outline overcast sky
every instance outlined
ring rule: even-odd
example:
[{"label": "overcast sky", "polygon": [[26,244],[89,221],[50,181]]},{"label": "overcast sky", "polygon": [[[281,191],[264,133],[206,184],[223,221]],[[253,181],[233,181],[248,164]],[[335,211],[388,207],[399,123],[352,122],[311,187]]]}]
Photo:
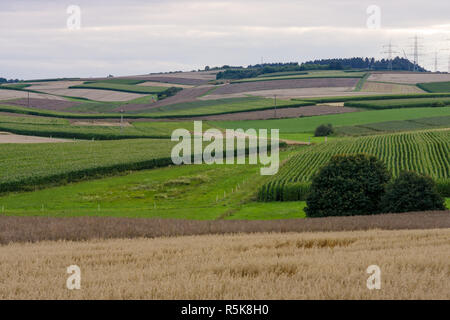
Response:
[{"label": "overcast sky", "polygon": [[[295,0],[244,0],[240,1],[192,0],[102,1],[70,0],[0,0],[0,77],[27,79],[58,77],[79,77],[144,74],[154,72],[197,69],[205,66],[242,65],[270,62],[304,61],[317,58],[364,56],[384,57],[383,46],[391,40],[403,57],[403,49],[412,60],[412,37],[418,33],[425,54],[418,61],[430,70],[434,70],[434,50],[449,49],[450,40],[450,0],[398,0],[392,1],[338,0],[303,1]],[[81,10],[81,29],[68,29],[66,20],[73,22],[73,15],[66,13],[69,5],[77,5]],[[447,71],[450,51],[438,51],[439,70]],[[370,5],[377,5],[380,9],[380,28],[376,28],[376,12],[367,10]]]}]

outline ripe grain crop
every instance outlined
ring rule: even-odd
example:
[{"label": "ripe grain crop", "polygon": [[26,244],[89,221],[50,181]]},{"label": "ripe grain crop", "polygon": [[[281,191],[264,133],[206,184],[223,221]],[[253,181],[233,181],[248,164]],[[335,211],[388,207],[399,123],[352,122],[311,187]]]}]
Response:
[{"label": "ripe grain crop", "polygon": [[[0,247],[0,299],[450,299],[450,268],[448,258],[450,247],[450,229],[371,231],[315,233],[213,235],[150,239],[93,240],[84,242],[44,242],[33,244],[13,244]],[[66,285],[67,275],[66,270],[69,265],[78,265],[81,270],[81,290],[67,290]],[[367,286],[367,267],[375,264],[381,268],[381,289],[369,290]]]}]

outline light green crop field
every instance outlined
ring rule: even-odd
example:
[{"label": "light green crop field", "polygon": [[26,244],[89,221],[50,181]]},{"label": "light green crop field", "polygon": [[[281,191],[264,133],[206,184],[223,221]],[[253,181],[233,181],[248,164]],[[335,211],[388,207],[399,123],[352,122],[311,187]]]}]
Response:
[{"label": "light green crop field", "polygon": [[136,170],[171,164],[170,153],[175,143],[168,140],[137,139],[133,140],[105,141],[89,141],[57,143],[23,144],[0,144],[0,191],[28,190],[54,184],[60,184],[72,181],[123,172],[129,170]]},{"label": "light green crop field", "polygon": [[162,87],[140,86],[132,84],[117,83],[111,82],[103,83],[105,82],[98,82],[90,83],[91,82],[69,87],[70,88],[81,88],[96,89],[109,90],[126,92],[137,93],[150,94],[162,92],[168,89],[166,87]]},{"label": "light green crop field", "polygon": [[441,107],[446,105],[450,105],[450,97],[443,97],[441,98],[422,98],[400,99],[374,100],[354,101],[345,102],[345,106],[351,107],[355,107],[371,109],[385,109],[406,108],[429,107]]},{"label": "light green crop field", "polygon": [[[12,193],[0,197],[0,207],[4,215],[35,215],[64,217],[85,215],[94,216],[180,218],[187,219],[275,219],[304,217],[303,209],[305,205],[303,202],[281,203],[257,203],[253,201],[257,187],[266,181],[268,177],[259,175],[260,165],[212,165],[202,164],[165,167],[131,173],[126,175],[79,182],[32,192]],[[280,155],[283,160],[293,151],[283,151]]]},{"label": "light green crop field", "polygon": [[450,82],[434,82],[432,83],[421,83],[417,84],[418,87],[425,91],[433,93],[445,93],[450,92]]},{"label": "light green crop field", "polygon": [[217,127],[234,129],[241,128],[246,130],[250,128],[259,129],[280,129],[280,134],[304,133],[313,132],[318,125],[331,123],[335,127],[344,126],[348,126],[390,121],[406,120],[423,118],[428,117],[450,116],[450,108],[446,107],[438,107],[436,108],[418,108],[398,109],[365,111],[341,114],[287,119],[261,120],[235,121],[212,121],[210,124]]},{"label": "light green crop field", "polygon": [[[55,137],[71,139],[100,140],[130,139],[145,138],[157,138],[170,139],[172,133],[175,129],[184,128],[193,131],[193,121],[154,122],[134,122],[132,126],[122,126],[76,125],[71,125],[68,120],[56,118],[16,117],[7,116],[0,116],[0,131],[5,131],[18,134],[48,137]],[[211,127],[206,122],[202,124],[205,130]]]},{"label": "light green crop field", "polygon": [[424,118],[396,121],[391,121],[383,122],[352,126],[337,127],[335,131],[338,135],[360,136],[361,135],[371,135],[385,133],[405,131],[411,131],[429,129],[446,128],[450,128],[450,116],[443,116],[439,117]]}]

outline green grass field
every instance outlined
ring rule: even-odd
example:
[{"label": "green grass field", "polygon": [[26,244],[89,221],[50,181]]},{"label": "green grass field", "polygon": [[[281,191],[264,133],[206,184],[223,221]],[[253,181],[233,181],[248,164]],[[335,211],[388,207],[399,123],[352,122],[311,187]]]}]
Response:
[{"label": "green grass field", "polygon": [[449,130],[412,133],[389,134],[365,137],[340,139],[327,143],[318,144],[311,147],[304,147],[302,151],[293,156],[289,160],[269,182],[261,188],[260,199],[265,200],[275,200],[292,199],[292,195],[287,195],[292,184],[306,183],[310,182],[311,178],[333,155],[340,154],[366,153],[374,155],[385,163],[395,177],[403,170],[409,170],[428,175],[437,181],[448,181],[450,177],[450,134]]},{"label": "green grass field", "polygon": [[214,121],[209,123],[215,127],[235,129],[241,128],[246,130],[250,128],[259,129],[280,129],[280,137],[285,134],[304,133],[312,133],[318,125],[331,123],[334,127],[359,125],[373,123],[390,121],[407,120],[429,117],[450,116],[450,108],[446,107],[438,108],[415,108],[403,109],[375,110],[341,114],[298,118],[286,119],[262,120],[234,121]]},{"label": "green grass field", "polygon": [[417,84],[418,87],[425,91],[433,93],[450,93],[450,82],[435,82],[431,83],[421,83]]},{"label": "green grass field", "polygon": [[356,101],[349,101],[344,103],[345,106],[372,109],[387,109],[406,108],[429,107],[441,107],[446,105],[450,105],[450,97],[446,98],[433,98],[399,99],[378,100]]}]

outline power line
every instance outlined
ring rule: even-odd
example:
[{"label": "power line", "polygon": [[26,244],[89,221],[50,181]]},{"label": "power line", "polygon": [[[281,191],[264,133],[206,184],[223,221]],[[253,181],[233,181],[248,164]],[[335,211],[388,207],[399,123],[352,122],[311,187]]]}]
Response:
[{"label": "power line", "polygon": [[388,55],[387,61],[388,59],[388,69],[392,71],[392,60],[393,54],[397,54],[400,52],[392,50],[394,49],[392,48],[397,46],[391,44],[393,43],[390,40],[389,44],[385,45],[383,45],[383,48],[387,48],[386,51],[381,52]]},{"label": "power line", "polygon": [[414,59],[413,64],[414,64],[413,69],[413,71],[417,72],[419,69],[419,56],[420,56],[424,55],[420,53],[421,48],[423,48],[423,46],[419,44],[419,39],[422,39],[416,35],[411,39],[414,39],[413,46],[412,44],[413,50],[413,55]]}]

